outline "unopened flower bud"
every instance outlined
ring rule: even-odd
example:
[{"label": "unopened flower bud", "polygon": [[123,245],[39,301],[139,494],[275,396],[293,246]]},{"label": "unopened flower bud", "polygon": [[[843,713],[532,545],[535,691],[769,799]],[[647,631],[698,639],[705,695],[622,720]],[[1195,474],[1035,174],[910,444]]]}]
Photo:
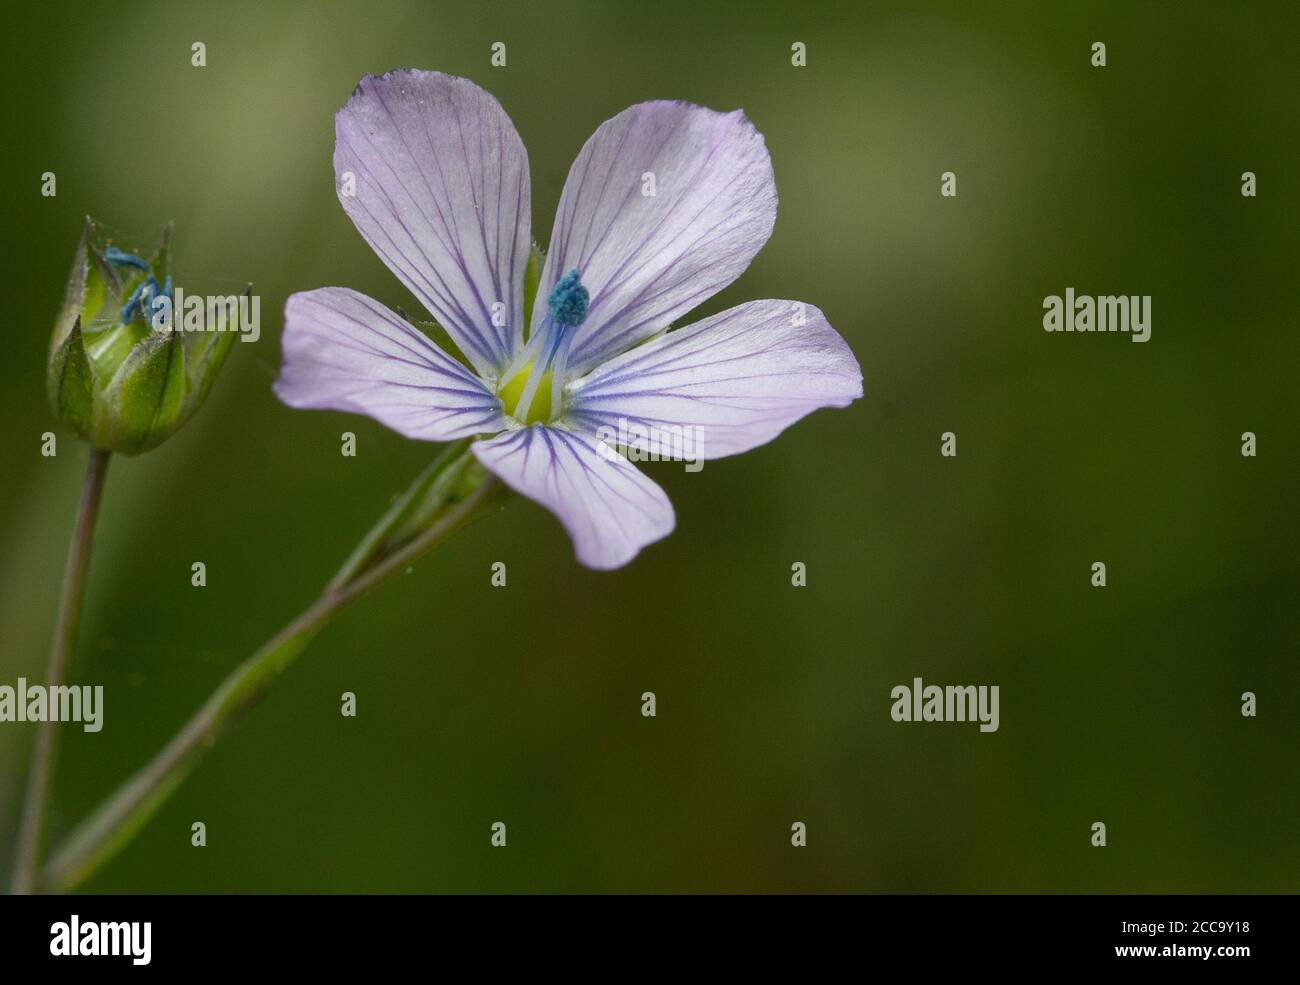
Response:
[{"label": "unopened flower bud", "polygon": [[208,331],[189,333],[179,331],[173,310],[173,285],[170,267],[170,225],[164,230],[152,255],[147,259],[109,243],[100,226],[88,217],[68,282],[64,305],[52,335],[46,387],[56,419],[98,449],[134,454],[152,449],[178,430],[200,406],[241,328],[238,310],[225,312],[236,323],[208,326]]}]

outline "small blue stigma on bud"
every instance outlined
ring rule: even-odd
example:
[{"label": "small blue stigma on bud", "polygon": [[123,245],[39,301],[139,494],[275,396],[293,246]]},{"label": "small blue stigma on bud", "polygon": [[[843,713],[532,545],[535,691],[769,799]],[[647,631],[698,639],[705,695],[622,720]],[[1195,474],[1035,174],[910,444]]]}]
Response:
[{"label": "small blue stigma on bud", "polygon": [[575,327],[582,324],[587,316],[589,293],[581,283],[579,270],[574,268],[564,275],[555,285],[549,294],[547,302],[549,315],[553,323],[564,326]]},{"label": "small blue stigma on bud", "polygon": [[165,289],[160,290],[159,284],[151,272],[146,280],[139,284],[122,308],[119,317],[122,322],[130,322],[138,311],[142,317],[147,319],[151,311],[154,298],[163,293],[171,296],[171,278],[167,278]]},{"label": "small blue stigma on bud", "polygon": [[109,246],[104,250],[103,259],[110,264],[117,267],[132,267],[149,273],[150,268],[147,262],[135,255],[121,250],[113,246]]},{"label": "small blue stigma on bud", "polygon": [[137,314],[147,319],[149,317],[154,299],[161,295],[172,296],[172,281],[169,274],[161,287],[147,262],[140,257],[110,245],[103,250],[102,257],[106,263],[119,268],[134,268],[145,272],[147,276],[134,290],[120,310],[119,319],[123,322],[130,322]]}]

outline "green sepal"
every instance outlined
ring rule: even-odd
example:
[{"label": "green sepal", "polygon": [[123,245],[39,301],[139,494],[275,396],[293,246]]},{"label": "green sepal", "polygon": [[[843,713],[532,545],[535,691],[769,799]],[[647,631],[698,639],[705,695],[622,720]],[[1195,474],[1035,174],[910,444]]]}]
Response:
[{"label": "green sepal", "polygon": [[84,437],[91,429],[94,400],[94,376],[89,358],[84,347],[79,318],[76,318],[65,341],[53,354],[47,373],[47,391],[51,409],[58,421]]},{"label": "green sepal", "polygon": [[92,251],[85,269],[84,293],[81,304],[80,317],[83,326],[89,327],[95,324],[107,302],[111,291],[115,294],[117,287],[116,277],[110,285],[106,278],[106,266],[96,253]]},{"label": "green sepal", "polygon": [[444,352],[455,359],[465,367],[477,375],[477,370],[464,354],[443,326],[435,320],[419,320],[413,319],[401,309],[397,309],[399,313],[412,325],[428,337]]},{"label": "green sepal", "polygon": [[133,349],[103,392],[97,414],[92,442],[98,447],[129,454],[134,454],[154,448],[179,427],[189,410],[185,349],[180,332],[166,331],[152,334]]},{"label": "green sepal", "polygon": [[545,256],[535,242],[531,247],[529,259],[525,269],[523,290],[524,294],[524,330],[523,335],[526,340],[530,331],[532,313],[540,283],[541,273],[544,267]]},{"label": "green sepal", "polygon": [[487,476],[486,471],[469,449],[470,439],[463,439],[448,445],[393,504],[385,514],[366,535],[329,585],[335,588],[345,585],[416,538],[446,510],[468,496]]},{"label": "green sepal", "polygon": [[[196,407],[204,401],[217,375],[229,354],[236,339],[242,336],[246,326],[241,324],[232,329],[223,322],[218,327],[220,331],[193,333],[189,349],[189,378],[192,402]],[[251,283],[242,294],[246,298],[251,296]],[[177,312],[173,314],[179,323],[182,314]]]},{"label": "green sepal", "polygon": [[171,239],[175,221],[169,221],[163,229],[153,253],[148,261],[154,275],[160,284],[171,274]]},{"label": "green sepal", "polygon": [[74,325],[84,317],[83,307],[86,299],[87,271],[87,257],[93,229],[93,221],[87,215],[65,289],[64,301],[52,332],[49,361],[52,366],[56,354],[63,346],[72,331]]},{"label": "green sepal", "polygon": [[117,323],[99,330],[91,330],[86,337],[86,347],[89,357],[97,372],[99,378],[111,380],[137,345],[149,337],[150,331],[142,321],[135,319],[126,323]]}]

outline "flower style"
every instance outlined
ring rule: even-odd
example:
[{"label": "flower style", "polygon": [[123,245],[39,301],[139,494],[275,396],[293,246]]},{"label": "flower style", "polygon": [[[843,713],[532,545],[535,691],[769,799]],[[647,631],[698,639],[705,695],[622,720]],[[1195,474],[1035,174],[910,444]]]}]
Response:
[{"label": "flower style", "polygon": [[718,458],[758,447],[818,407],[844,407],[862,395],[862,373],[850,349],[814,306],[783,300],[752,301],[672,331],[671,323],[737,279],[769,237],[778,197],[765,141],[741,111],[724,114],[683,102],[655,101],[634,105],[598,127],[572,166],[563,191],[534,305],[525,286],[531,258],[529,161],[520,137],[497,100],[470,81],[434,72],[402,70],[364,78],[336,119],[335,169],[341,204],[368,243],[435,319],[459,353],[450,352],[399,314],[354,290],[332,287],[292,295],[286,306],[283,368],[274,391],[289,406],[364,413],[413,440],[449,441],[472,437],[475,456],[511,488],[549,508],[569,531],[579,561],[592,568],[617,568],[674,528],[674,512],[666,494],[613,447],[651,449],[657,434],[688,434],[699,458]]}]

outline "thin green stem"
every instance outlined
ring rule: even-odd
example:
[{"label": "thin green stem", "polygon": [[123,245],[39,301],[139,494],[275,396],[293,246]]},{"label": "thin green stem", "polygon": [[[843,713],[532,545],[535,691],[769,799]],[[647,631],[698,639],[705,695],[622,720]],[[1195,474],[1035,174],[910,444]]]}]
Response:
[{"label": "thin green stem", "polygon": [[262,697],[285,668],[339,612],[382,582],[407,569],[412,562],[484,512],[498,486],[490,476],[462,498],[452,504],[415,538],[342,583],[337,576],[312,605],[238,667],[154,759],[125,783],[69,836],[44,869],[43,885],[51,891],[64,892],[76,887],[130,840],[184,778],[204,751],[213,745],[228,728]]},{"label": "thin green stem", "polygon": [[[108,451],[91,449],[74,531],[66,563],[46,682],[50,689],[63,685],[76,636],[89,562],[91,545],[110,456]],[[57,758],[60,723],[49,721],[39,725],[28,782],[18,842],[18,852],[10,890],[17,894],[32,894],[39,890],[40,866],[50,794]]]}]

